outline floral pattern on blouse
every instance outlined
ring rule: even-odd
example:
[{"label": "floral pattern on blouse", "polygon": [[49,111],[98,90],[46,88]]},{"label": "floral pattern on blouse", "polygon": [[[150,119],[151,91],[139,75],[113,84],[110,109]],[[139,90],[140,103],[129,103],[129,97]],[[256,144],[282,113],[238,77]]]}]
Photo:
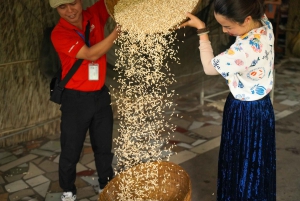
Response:
[{"label": "floral pattern on blouse", "polygon": [[273,86],[274,55],[274,37],[272,25],[265,15],[261,20],[264,26],[253,30],[241,36],[236,37],[235,43],[228,49],[212,59],[212,64],[215,68],[226,80],[231,92],[235,98],[244,101],[254,101],[262,98],[272,90]]}]

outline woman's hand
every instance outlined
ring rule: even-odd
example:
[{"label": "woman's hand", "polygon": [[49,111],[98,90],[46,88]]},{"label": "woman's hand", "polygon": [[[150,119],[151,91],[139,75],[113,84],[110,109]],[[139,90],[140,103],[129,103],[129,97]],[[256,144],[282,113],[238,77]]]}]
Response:
[{"label": "woman's hand", "polygon": [[195,16],[190,13],[186,13],[186,16],[190,19],[179,26],[181,27],[179,28],[187,26],[193,27],[197,29],[202,29],[206,27],[205,23],[199,19],[199,18]]},{"label": "woman's hand", "polygon": [[121,26],[118,24],[117,23],[113,31],[114,32],[117,34],[118,37],[120,35],[122,31],[121,30]]}]

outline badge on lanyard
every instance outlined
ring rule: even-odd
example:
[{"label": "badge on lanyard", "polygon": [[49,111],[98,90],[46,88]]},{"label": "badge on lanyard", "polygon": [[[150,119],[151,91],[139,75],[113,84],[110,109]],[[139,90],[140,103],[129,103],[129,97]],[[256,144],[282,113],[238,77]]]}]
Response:
[{"label": "badge on lanyard", "polygon": [[89,66],[88,76],[89,74],[89,80],[93,81],[98,80],[99,80],[99,64],[97,63],[92,63],[94,62],[90,63],[89,63],[88,67]]}]

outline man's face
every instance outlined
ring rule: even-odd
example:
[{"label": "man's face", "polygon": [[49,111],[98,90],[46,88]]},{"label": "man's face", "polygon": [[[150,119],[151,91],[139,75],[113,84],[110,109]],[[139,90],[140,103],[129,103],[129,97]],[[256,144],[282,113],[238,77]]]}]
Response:
[{"label": "man's face", "polygon": [[63,4],[57,7],[58,14],[59,14],[61,18],[65,19],[67,21],[71,24],[72,24],[76,26],[81,25],[82,21],[82,5],[81,0],[74,0],[74,2],[73,3]]}]

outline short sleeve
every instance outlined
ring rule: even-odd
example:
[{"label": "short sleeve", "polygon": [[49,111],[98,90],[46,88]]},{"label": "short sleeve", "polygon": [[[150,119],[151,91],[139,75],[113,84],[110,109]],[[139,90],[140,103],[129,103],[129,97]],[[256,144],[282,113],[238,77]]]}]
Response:
[{"label": "short sleeve", "polygon": [[72,58],[76,58],[76,56],[79,51],[85,44],[85,43],[82,39],[78,34],[76,34],[74,30],[60,30],[61,28],[58,30],[54,30],[51,35],[51,39],[53,44],[55,48],[58,53],[62,53]]},{"label": "short sleeve", "polygon": [[229,78],[233,76],[237,73],[239,73],[243,71],[247,68],[246,64],[246,60],[247,56],[242,48],[242,44],[238,43],[234,43],[231,47],[217,56],[212,59],[211,61],[213,66],[224,78],[228,80]]}]

